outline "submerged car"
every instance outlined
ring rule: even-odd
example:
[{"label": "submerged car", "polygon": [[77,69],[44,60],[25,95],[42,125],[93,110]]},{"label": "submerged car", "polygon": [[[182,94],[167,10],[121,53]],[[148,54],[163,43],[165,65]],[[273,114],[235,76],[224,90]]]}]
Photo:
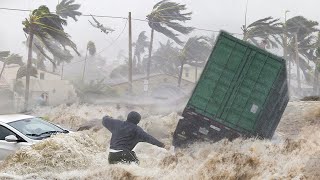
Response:
[{"label": "submerged car", "polygon": [[40,141],[49,137],[53,134],[62,133],[69,133],[69,131],[62,128],[57,125],[50,123],[46,121],[41,118],[27,115],[19,114],[12,114],[8,115],[0,115],[0,160],[4,159],[9,155],[13,153],[20,148],[24,146],[29,146]]}]

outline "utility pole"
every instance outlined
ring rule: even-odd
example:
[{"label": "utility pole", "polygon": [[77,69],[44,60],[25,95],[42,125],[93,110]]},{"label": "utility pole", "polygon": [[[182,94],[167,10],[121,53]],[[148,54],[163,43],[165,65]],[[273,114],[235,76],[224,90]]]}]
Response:
[{"label": "utility pole", "polygon": [[132,31],[131,16],[131,12],[129,12],[128,20],[129,22],[129,60],[128,65],[129,69],[128,74],[129,86],[129,90],[131,94],[132,92]]},{"label": "utility pole", "polygon": [[300,67],[299,56],[298,47],[298,43],[297,32],[294,37],[295,39],[295,57],[297,68],[296,66],[297,70],[297,77],[298,89],[299,93],[301,92],[301,88],[300,73]]}]

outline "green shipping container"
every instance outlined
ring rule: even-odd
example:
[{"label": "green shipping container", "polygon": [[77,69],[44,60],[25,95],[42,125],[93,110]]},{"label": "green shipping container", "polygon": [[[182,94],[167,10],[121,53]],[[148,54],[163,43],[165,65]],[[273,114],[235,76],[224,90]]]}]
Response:
[{"label": "green shipping container", "polygon": [[216,141],[226,137],[231,139],[238,136],[244,136],[248,137],[257,136],[263,138],[270,138],[272,137],[284,111],[289,99],[286,74],[286,64],[283,59],[251,44],[238,39],[225,32],[221,32],[199,80],[187,105],[183,113],[184,119],[180,120],[174,136],[174,144],[178,145],[180,141],[188,141],[191,139],[210,139]]}]

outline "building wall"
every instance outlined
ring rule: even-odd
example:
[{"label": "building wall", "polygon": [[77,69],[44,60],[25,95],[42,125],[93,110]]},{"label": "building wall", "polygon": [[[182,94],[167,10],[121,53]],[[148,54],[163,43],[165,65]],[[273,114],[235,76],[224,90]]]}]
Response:
[{"label": "building wall", "polygon": [[198,66],[197,71],[197,78],[196,75],[196,67],[188,65],[185,65],[183,69],[182,79],[184,79],[191,82],[197,82],[200,77],[203,70],[203,68],[199,68]]},{"label": "building wall", "polygon": [[[30,103],[35,104],[37,99],[44,92],[48,94],[48,105],[56,105],[64,103],[68,103],[73,101],[76,99],[76,95],[75,90],[72,84],[67,80],[61,80],[60,75],[55,74],[46,72],[38,69],[38,78],[32,77],[30,79]],[[25,88],[25,77],[20,79],[16,80],[16,75],[19,68],[17,65],[12,67],[7,67],[4,72],[4,76],[6,80],[9,84],[12,91],[16,82],[17,81],[21,81]],[[23,95],[17,96],[16,94],[15,99],[19,100],[19,107],[23,102]],[[40,75],[42,72],[44,75],[44,79],[40,79]]]}]

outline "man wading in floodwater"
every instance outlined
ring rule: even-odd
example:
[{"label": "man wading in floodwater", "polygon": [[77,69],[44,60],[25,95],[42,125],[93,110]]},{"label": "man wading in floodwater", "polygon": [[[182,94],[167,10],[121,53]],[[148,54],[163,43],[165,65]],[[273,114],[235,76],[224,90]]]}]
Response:
[{"label": "man wading in floodwater", "polygon": [[134,162],[140,164],[135,152],[131,150],[140,142],[146,142],[168,150],[170,148],[164,144],[145,132],[142,128],[137,125],[141,118],[140,114],[133,111],[128,114],[126,121],[122,121],[114,119],[108,116],[103,117],[102,123],[112,134],[110,145],[109,157],[108,158],[110,164],[123,163],[129,163]]}]

